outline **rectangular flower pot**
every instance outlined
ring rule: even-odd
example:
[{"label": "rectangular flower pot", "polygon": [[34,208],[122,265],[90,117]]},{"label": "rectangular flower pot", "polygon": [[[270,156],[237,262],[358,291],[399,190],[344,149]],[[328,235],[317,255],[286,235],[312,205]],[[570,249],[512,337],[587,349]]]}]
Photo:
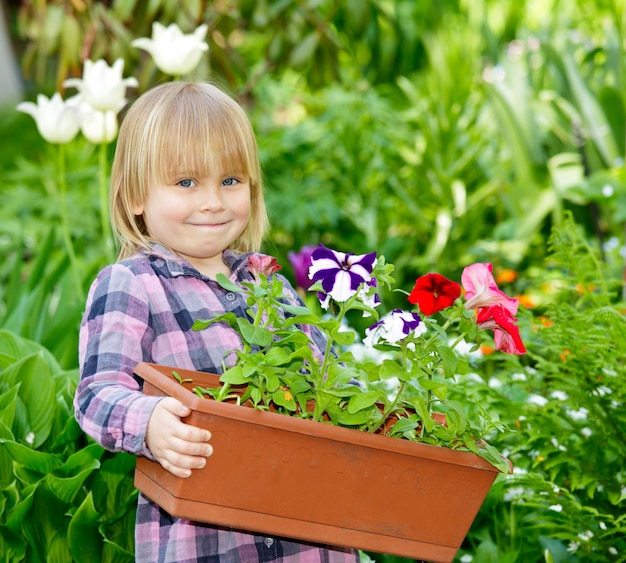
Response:
[{"label": "rectangular flower pot", "polygon": [[[211,430],[214,451],[203,470],[195,470],[189,479],[176,478],[156,463],[140,456],[137,461],[135,484],[139,490],[174,516],[247,531],[438,562],[452,561],[498,473],[497,469],[477,455],[354,430],[216,401],[198,396],[189,389],[194,386],[213,387],[220,384],[216,375],[144,363],[134,370],[144,381],[144,393],[173,396],[191,408],[192,413],[184,422]],[[172,377],[172,371],[193,382],[182,385]]]}]

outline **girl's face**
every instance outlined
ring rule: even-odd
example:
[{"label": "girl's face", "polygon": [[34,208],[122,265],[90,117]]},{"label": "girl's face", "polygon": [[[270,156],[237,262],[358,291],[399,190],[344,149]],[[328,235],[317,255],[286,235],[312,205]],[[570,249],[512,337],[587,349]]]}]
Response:
[{"label": "girl's face", "polygon": [[213,277],[218,273],[230,274],[222,259],[222,252],[232,244],[243,232],[250,218],[250,181],[246,176],[235,174],[213,174],[201,177],[191,177],[182,173],[174,173],[164,180],[151,184],[145,201],[133,209],[135,215],[142,215],[149,235],[153,239],[175,251],[203,274]]}]

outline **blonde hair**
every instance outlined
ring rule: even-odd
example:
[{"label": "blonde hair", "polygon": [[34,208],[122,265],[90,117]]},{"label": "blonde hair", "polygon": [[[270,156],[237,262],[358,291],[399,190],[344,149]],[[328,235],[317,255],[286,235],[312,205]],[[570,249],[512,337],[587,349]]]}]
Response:
[{"label": "blonde hair", "polygon": [[119,259],[126,258],[142,248],[149,248],[152,242],[142,217],[134,214],[132,210],[145,203],[151,184],[165,179],[173,168],[203,175],[212,170],[233,170],[250,178],[251,215],[248,223],[240,237],[231,245],[231,249],[240,252],[251,252],[259,249],[268,226],[256,140],[251,124],[243,109],[230,97],[216,86],[206,83],[172,82],[154,87],[139,97],[129,109],[121,125],[112,167],[110,204],[113,229],[120,243]]}]

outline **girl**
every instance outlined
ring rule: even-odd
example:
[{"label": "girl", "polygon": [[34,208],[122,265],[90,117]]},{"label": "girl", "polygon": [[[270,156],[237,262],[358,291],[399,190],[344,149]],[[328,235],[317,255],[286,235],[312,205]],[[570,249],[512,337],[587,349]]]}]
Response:
[{"label": "girl", "polygon": [[[90,290],[81,329],[79,356],[81,375],[75,398],[76,418],[84,430],[105,448],[150,457],[181,479],[211,463],[210,432],[184,424],[181,420],[190,410],[174,398],[148,397],[141,392],[141,380],[133,375],[135,365],[143,361],[222,374],[223,365],[233,365],[233,349],[241,346],[236,333],[219,322],[202,331],[191,331],[194,322],[228,310],[245,316],[246,304],[239,294],[224,291],[214,280],[217,273],[224,273],[235,283],[253,279],[247,265],[248,254],[258,250],[268,224],[264,204],[256,142],[252,128],[242,108],[218,88],[204,83],[175,82],[157,86],[140,97],[129,110],[121,126],[112,170],[111,189],[112,224],[121,245],[119,261],[100,272]],[[138,504],[136,532],[136,561],[152,562],[223,562],[243,563],[277,561],[288,563],[347,562],[359,561],[356,551],[299,543],[283,539],[258,536],[172,517],[140,493]],[[296,303],[298,294],[282,279]]]}]

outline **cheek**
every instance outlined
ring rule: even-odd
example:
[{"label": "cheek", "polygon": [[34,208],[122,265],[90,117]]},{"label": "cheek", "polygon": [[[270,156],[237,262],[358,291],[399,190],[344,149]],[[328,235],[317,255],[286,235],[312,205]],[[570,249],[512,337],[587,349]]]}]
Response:
[{"label": "cheek", "polygon": [[238,212],[240,217],[244,218],[249,219],[251,215],[252,203],[250,194],[245,195],[247,196],[242,196],[239,203],[238,208]]}]

